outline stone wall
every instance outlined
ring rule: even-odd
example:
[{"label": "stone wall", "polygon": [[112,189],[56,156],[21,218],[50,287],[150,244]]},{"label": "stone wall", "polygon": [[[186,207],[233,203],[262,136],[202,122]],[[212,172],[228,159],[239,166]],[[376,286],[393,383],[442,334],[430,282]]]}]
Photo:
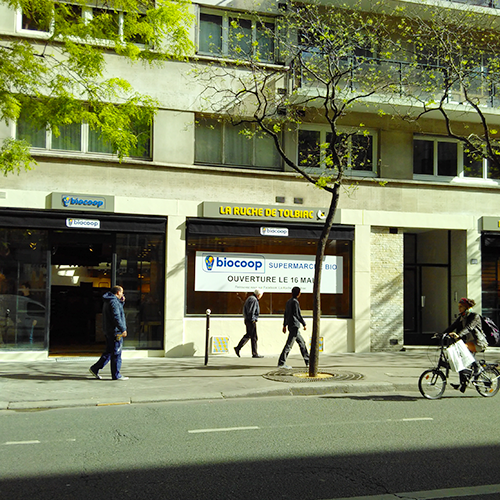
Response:
[{"label": "stone wall", "polygon": [[397,234],[391,234],[389,228],[372,227],[371,236],[371,314],[370,319],[371,351],[379,351],[400,350],[403,345],[404,319],[404,288],[403,284],[404,256],[403,235],[399,230]]}]

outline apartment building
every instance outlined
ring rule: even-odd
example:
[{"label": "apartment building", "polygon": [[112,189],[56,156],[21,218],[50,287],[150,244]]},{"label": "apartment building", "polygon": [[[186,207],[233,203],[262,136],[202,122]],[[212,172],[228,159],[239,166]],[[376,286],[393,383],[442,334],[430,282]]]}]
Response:
[{"label": "apartment building", "polygon": [[[260,49],[260,64],[279,69],[278,42],[272,37],[281,6],[262,6],[258,17],[250,12],[246,1],[221,3],[206,0],[191,6],[196,19],[191,34],[197,52],[185,61],[170,61],[156,67],[131,66],[116,55],[107,55],[107,73],[125,78],[138,90],[154,97],[160,105],[152,127],[138,123],[139,148],[123,161],[84,123],[61,127],[61,136],[34,128],[22,114],[17,123],[0,124],[0,138],[27,138],[38,164],[34,170],[2,178],[0,186],[0,358],[29,360],[69,354],[94,354],[102,348],[101,295],[116,283],[125,288],[128,329],[124,357],[203,355],[204,351],[208,309],[210,313],[210,352],[234,355],[233,348],[245,331],[241,311],[247,293],[258,287],[264,290],[258,327],[260,354],[274,356],[283,348],[282,314],[292,286],[302,286],[301,306],[307,323],[312,311],[312,281],[315,250],[331,195],[305,181],[281,160],[270,138],[240,134],[242,127],[220,121],[202,98],[204,83],[192,69],[227,64],[241,55],[228,40],[232,29],[238,30],[240,44],[247,53]],[[474,168],[468,168],[463,142],[446,134],[442,117],[433,115],[416,123],[397,118],[388,107],[384,114],[361,104],[338,120],[342,131],[363,125],[364,132],[349,138],[365,151],[364,163],[348,162],[335,220],[327,245],[322,288],[321,351],[331,353],[399,350],[405,345],[429,345],[431,335],[449,325],[462,295],[476,299],[478,309],[499,320],[500,175],[487,160],[476,160]],[[286,151],[298,161],[308,145],[328,142],[328,123],[309,119],[307,110],[299,126],[286,132]],[[39,41],[45,34],[17,11],[0,4],[0,36]],[[497,1],[454,2],[438,0],[431,3],[442,9],[468,8],[500,17],[500,6]],[[497,92],[492,88],[481,102],[491,125],[500,124]],[[476,126],[477,116],[471,107],[457,101],[454,109],[465,125]],[[425,4],[404,0],[392,4]],[[384,104],[384,96],[371,96]]]}]

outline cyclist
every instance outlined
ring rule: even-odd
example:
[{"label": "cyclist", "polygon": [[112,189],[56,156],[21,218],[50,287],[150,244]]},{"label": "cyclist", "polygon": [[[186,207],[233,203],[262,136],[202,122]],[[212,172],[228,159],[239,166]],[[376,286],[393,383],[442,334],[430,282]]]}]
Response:
[{"label": "cyclist", "polygon": [[[449,333],[452,338],[461,339],[465,342],[469,350],[475,355],[475,352],[483,352],[489,344],[482,330],[480,315],[470,311],[475,304],[474,299],[465,298],[461,298],[458,304],[459,314],[457,318],[443,333]],[[455,389],[459,389],[462,393],[465,392],[469,378],[472,373],[470,369],[464,369],[459,372],[460,384],[450,384]],[[471,366],[475,372],[480,368],[476,361]]]}]

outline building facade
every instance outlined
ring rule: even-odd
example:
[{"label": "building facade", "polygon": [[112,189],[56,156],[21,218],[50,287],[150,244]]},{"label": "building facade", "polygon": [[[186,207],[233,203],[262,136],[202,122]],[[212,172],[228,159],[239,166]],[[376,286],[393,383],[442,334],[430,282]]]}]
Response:
[{"label": "building facade", "polygon": [[[312,265],[317,241],[331,195],[309,184],[283,164],[269,140],[243,137],[233,125],[218,122],[203,106],[202,83],[193,76],[193,67],[231,57],[231,46],[223,37],[231,28],[231,15],[242,14],[247,35],[267,46],[267,64],[276,64],[272,42],[237,1],[224,7],[209,1],[192,5],[197,21],[191,32],[198,58],[134,71],[116,55],[109,55],[107,72],[128,79],[134,87],[155,97],[161,104],[152,128],[145,133],[145,149],[122,162],[82,124],[55,137],[48,131],[33,130],[27,121],[0,125],[0,138],[23,137],[30,140],[38,165],[31,171],[4,177],[0,185],[0,359],[42,359],[48,356],[96,353],[102,346],[101,295],[116,283],[125,288],[128,332],[124,356],[191,356],[204,354],[207,314],[210,309],[210,352],[231,353],[244,332],[241,310],[247,293],[258,287],[264,289],[258,328],[260,354],[277,355],[283,346],[282,315],[292,286],[302,286],[301,306],[307,322],[312,312]],[[476,299],[478,309],[499,320],[500,177],[484,166],[472,176],[464,166],[463,145],[445,135],[442,120],[433,116],[416,125],[358,107],[341,120],[345,129],[364,123],[368,162],[361,168],[351,165],[327,245],[322,294],[321,350],[330,353],[400,350],[404,345],[428,345],[431,335],[449,325],[462,295]],[[31,40],[44,35],[23,22],[22,13],[0,6],[0,32],[3,37],[22,37]],[[313,139],[322,141],[328,132],[324,123],[302,123],[296,131],[288,132],[287,149],[299,157],[301,144]],[[500,123],[500,112],[492,103],[488,110],[491,123]],[[477,8],[499,13],[492,2],[474,2]],[[464,121],[475,122],[473,111],[463,107]],[[267,27],[274,25],[274,14],[268,14]],[[454,2],[438,1],[446,9]]]}]

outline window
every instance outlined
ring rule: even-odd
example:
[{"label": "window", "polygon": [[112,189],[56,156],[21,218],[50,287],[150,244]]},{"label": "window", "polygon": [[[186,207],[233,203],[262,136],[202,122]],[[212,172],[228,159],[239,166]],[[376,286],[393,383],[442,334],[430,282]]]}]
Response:
[{"label": "window", "polygon": [[500,173],[493,163],[483,158],[479,158],[464,151],[464,147],[462,143],[453,139],[438,137],[416,137],[414,140],[413,166],[414,174],[419,177],[452,178],[458,177],[462,178],[481,179],[500,179]]},{"label": "window", "polygon": [[[226,165],[264,169],[281,170],[282,166],[280,157],[270,136],[257,132],[254,125],[244,124],[235,126],[229,123],[220,122],[216,119],[202,117],[197,120],[195,135],[195,159],[196,163],[220,165]],[[250,134],[246,133],[250,127]]]},{"label": "window", "polygon": [[[189,221],[186,238],[187,266],[187,314],[204,315],[208,306],[214,315],[241,315],[243,304],[246,298],[246,289],[242,292],[195,291],[196,252],[235,253],[247,255],[305,255],[313,257],[316,251],[317,238],[321,232],[321,227],[315,228],[294,225],[292,237],[280,237],[260,236],[260,224],[245,224],[240,221],[232,223],[226,221],[210,225],[205,222],[194,230],[191,225],[194,221]],[[330,239],[327,244],[326,255],[341,257],[342,266],[341,293],[322,293],[321,307],[323,316],[347,318],[351,316],[352,275],[352,236],[347,236],[349,231],[340,226],[333,229],[330,235],[340,239]],[[286,302],[291,297],[288,289],[286,293],[266,292],[260,302],[261,316],[276,315],[283,315]],[[313,293],[303,293],[300,300],[303,314],[312,314],[313,304]],[[255,284],[248,283],[248,291],[257,288]]]},{"label": "window", "polygon": [[[360,133],[352,132],[347,129],[341,129],[339,139],[337,146],[337,152],[343,159],[344,164],[350,173],[357,174],[359,173],[375,175],[374,169],[376,164],[376,131],[366,130],[366,133]],[[323,169],[328,167],[330,153],[331,153],[330,145],[332,142],[332,133],[328,127],[323,127],[305,126],[299,130],[298,137],[298,161],[300,166],[307,167],[313,172],[318,172]]]},{"label": "window", "polygon": [[39,10],[34,6],[32,10],[23,10],[18,17],[20,21],[20,29],[24,30],[40,32],[48,33],[50,30],[51,16],[46,16],[43,12]]},{"label": "window", "polygon": [[111,40],[124,38],[131,43],[142,45],[146,44],[143,33],[145,27],[140,23],[144,23],[145,15],[140,13],[130,13],[118,11],[111,9],[77,5],[65,3],[56,3],[55,8],[55,14],[48,16],[42,12],[34,9],[30,11],[24,10],[19,12],[18,19],[18,30],[48,33],[54,30],[54,21],[58,20],[60,24],[74,28],[72,33],[75,37]]},{"label": "window", "polygon": [[265,62],[273,62],[275,58],[274,23],[270,20],[258,20],[251,17],[225,13],[219,13],[212,11],[200,12],[199,26],[199,54],[229,57],[237,59],[244,59],[253,58]]},{"label": "window", "polygon": [[[34,148],[58,151],[111,154],[116,153],[111,144],[105,141],[101,136],[100,132],[92,129],[87,124],[76,123],[58,126],[60,134],[57,136],[50,129],[41,128],[36,124],[30,116],[28,110],[23,110],[17,122],[16,134],[16,138],[25,140]],[[135,122],[133,126],[133,132],[137,139],[137,146],[130,151],[129,157],[147,159],[151,159],[151,127],[146,123]]]}]

